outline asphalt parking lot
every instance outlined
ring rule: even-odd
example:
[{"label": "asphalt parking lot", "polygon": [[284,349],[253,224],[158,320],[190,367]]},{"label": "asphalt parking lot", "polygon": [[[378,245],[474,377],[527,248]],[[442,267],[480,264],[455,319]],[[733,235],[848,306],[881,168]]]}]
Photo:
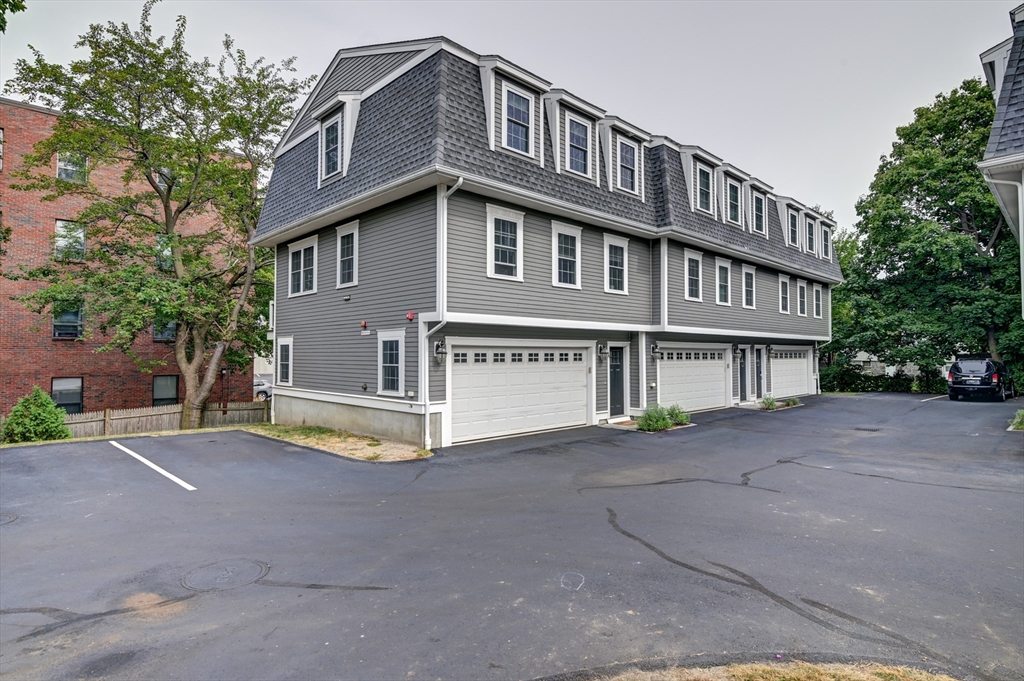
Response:
[{"label": "asphalt parking lot", "polygon": [[1024,434],[1006,432],[1007,421],[1024,402],[952,402],[905,395],[810,397],[805,406],[774,413],[735,409],[696,415],[694,427],[653,435],[594,427],[450,448],[431,460],[391,464],[356,462],[240,432],[117,440],[127,452],[105,441],[0,449],[0,674],[7,678],[212,679],[508,679],[552,676],[642,659],[693,664],[796,656],[832,660],[873,658],[947,669],[962,678],[1024,679]]}]

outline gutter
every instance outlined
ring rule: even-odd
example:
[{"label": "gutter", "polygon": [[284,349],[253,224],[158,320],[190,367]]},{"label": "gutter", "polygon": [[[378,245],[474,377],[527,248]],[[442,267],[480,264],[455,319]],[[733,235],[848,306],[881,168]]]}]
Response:
[{"label": "gutter", "polygon": [[[999,180],[991,178],[986,171],[985,176],[986,181],[991,184],[998,184],[1011,185],[1017,188],[1018,212],[1019,219],[1024,216],[1024,186],[1021,182],[1006,180]],[[1018,225],[1018,230],[1020,233],[1018,237],[1020,265],[1020,270],[1022,279],[1021,312],[1022,318],[1024,318],[1024,227]],[[1024,219],[1021,223],[1024,224]]]}]

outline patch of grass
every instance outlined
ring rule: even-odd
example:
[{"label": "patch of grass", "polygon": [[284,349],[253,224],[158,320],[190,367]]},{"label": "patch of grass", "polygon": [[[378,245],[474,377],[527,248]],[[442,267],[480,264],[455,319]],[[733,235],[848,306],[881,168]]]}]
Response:
[{"label": "patch of grass", "polygon": [[1022,409],[1017,411],[1014,418],[1010,422],[1011,427],[1015,430],[1024,430],[1024,409]]},{"label": "patch of grass", "polygon": [[683,410],[677,405],[672,405],[666,409],[666,414],[672,422],[672,424],[677,426],[682,425],[686,425],[690,423],[690,417],[689,413]]},{"label": "patch of grass", "polygon": [[642,415],[636,420],[638,430],[649,432],[657,432],[665,430],[674,425],[666,409],[660,405],[656,404],[652,404],[647,407]]},{"label": "patch of grass", "polygon": [[369,438],[366,444],[369,447],[375,447],[379,446],[383,443],[382,442],[376,438]]},{"label": "patch of grass", "polygon": [[956,681],[949,676],[931,673],[912,668],[872,664],[858,665],[836,664],[810,664],[797,662],[791,663],[734,665],[704,669],[687,669],[679,668],[647,672],[632,670],[614,677],[609,681]]},{"label": "patch of grass", "polygon": [[263,434],[284,439],[301,438],[336,437],[353,437],[351,433],[318,426],[293,426],[265,423],[251,425],[247,429]]},{"label": "patch of grass", "polygon": [[425,449],[418,449],[416,452],[416,458],[426,458],[432,456],[433,453],[429,450]]},{"label": "patch of grass", "polygon": [[768,395],[763,398],[760,402],[760,408],[763,410],[769,411],[777,409],[778,405],[774,397]]},{"label": "patch of grass", "polygon": [[374,453],[368,455],[364,457],[365,460],[370,461],[376,461],[381,459],[383,456],[379,453]]}]

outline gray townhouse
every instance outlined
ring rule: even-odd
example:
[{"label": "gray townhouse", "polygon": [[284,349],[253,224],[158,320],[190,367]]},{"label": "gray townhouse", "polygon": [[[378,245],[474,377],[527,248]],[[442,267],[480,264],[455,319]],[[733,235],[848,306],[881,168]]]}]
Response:
[{"label": "gray townhouse", "polygon": [[276,297],[271,318],[276,343],[274,417],[278,423],[324,425],[401,440],[427,447],[630,418],[652,403],[677,404],[690,411],[728,407],[772,395],[777,398],[817,393],[817,347],[831,338],[831,287],[843,281],[832,248],[833,221],[698,145],[682,144],[623,120],[499,56],[481,56],[443,37],[340,50],[281,140],[255,243],[276,249]]}]

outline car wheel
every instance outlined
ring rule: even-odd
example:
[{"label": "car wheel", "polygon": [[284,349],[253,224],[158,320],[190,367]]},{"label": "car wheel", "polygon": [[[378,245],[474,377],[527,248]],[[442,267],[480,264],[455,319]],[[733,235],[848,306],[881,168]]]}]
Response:
[{"label": "car wheel", "polygon": [[949,399],[952,401],[958,401],[958,396],[956,392],[950,391],[948,394]]},{"label": "car wheel", "polygon": [[257,400],[262,402],[267,400],[269,396],[267,392],[261,391],[257,394]]},{"label": "car wheel", "polygon": [[1006,393],[1005,385],[1002,385],[1000,391],[1000,392],[997,396],[997,400],[1000,402],[1005,402],[1007,398]]}]

